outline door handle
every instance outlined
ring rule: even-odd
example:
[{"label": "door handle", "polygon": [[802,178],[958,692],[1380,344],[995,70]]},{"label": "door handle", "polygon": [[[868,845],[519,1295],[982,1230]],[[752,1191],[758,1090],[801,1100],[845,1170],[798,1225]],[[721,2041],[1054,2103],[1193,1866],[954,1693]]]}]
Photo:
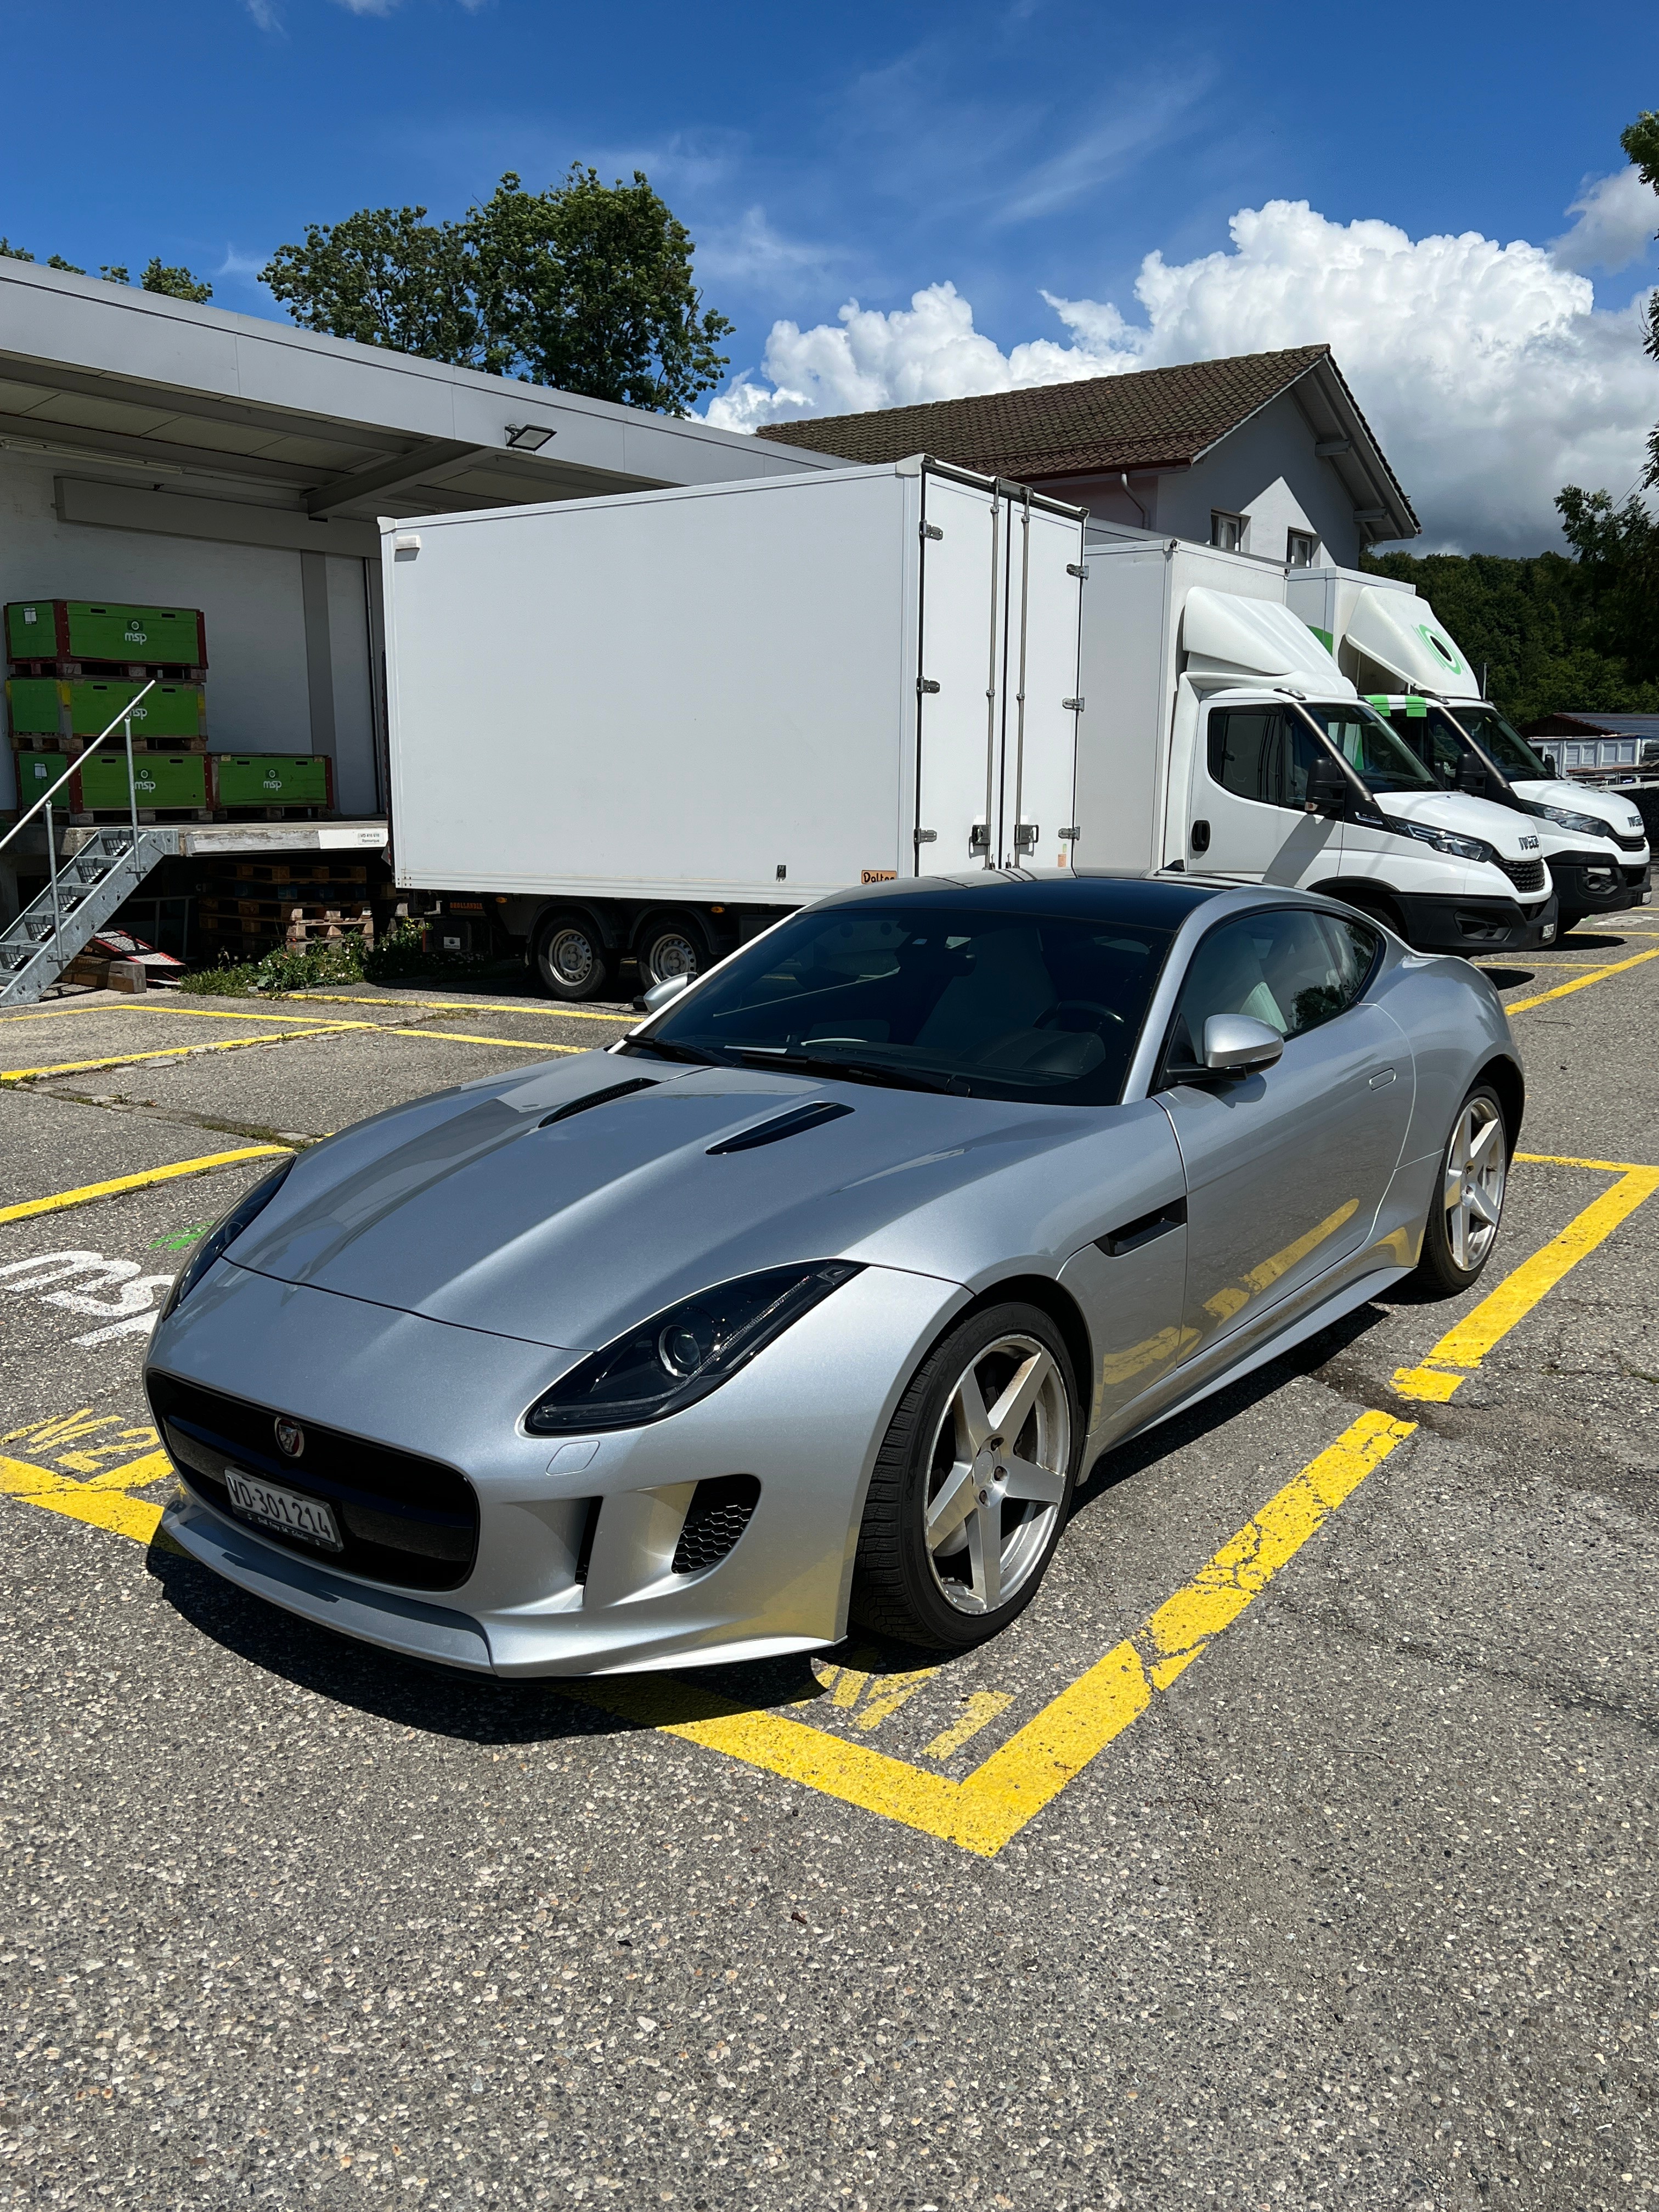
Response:
[{"label": "door handle", "polygon": [[1376,1090],[1396,1081],[1396,1069],[1391,1065],[1372,1073],[1369,1079],[1369,1089]]},{"label": "door handle", "polygon": [[1211,825],[1207,819],[1198,819],[1192,823],[1190,835],[1191,848],[1194,854],[1201,854],[1208,849],[1211,840]]},{"label": "door handle", "polygon": [[1121,1256],[1186,1224],[1188,1202],[1184,1197],[1127,1223],[1096,1240],[1098,1248],[1109,1256]]}]

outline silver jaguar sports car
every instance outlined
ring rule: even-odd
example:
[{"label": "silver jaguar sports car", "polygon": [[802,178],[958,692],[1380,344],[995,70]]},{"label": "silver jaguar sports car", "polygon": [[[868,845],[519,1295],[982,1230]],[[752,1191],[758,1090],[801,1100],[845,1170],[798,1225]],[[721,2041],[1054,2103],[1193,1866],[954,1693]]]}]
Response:
[{"label": "silver jaguar sports car", "polygon": [[471,1083],[363,1121],[286,1163],[225,1217],[182,1269],[152,1342],[146,1386],[182,1488],[164,1523],[179,1546],[221,1576],[309,1620],[404,1652],[501,1675],[586,1674],[758,1657],[833,1645],[850,1625],[945,1651],[992,1634],[1030,1601],[1061,1537],[1075,1484],[1103,1449],[1214,1391],[1408,1275],[1448,1295],[1471,1285],[1492,1251],[1524,1094],[1518,1056],[1492,986],[1458,958],[1417,956],[1352,909],[1314,896],[1188,879],[985,873],[850,890],[790,916],[649,1014],[621,1044]]}]

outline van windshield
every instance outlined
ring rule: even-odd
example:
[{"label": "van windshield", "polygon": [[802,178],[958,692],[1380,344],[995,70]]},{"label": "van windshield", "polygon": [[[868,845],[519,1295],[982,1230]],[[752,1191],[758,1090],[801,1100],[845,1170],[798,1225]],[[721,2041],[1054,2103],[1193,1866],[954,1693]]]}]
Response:
[{"label": "van windshield", "polygon": [[1469,705],[1457,701],[1447,709],[1494,763],[1510,779],[1551,780],[1557,775],[1553,768],[1527,743],[1495,708],[1483,703]]},{"label": "van windshield", "polygon": [[1117,1103],[1171,933],[1098,919],[1054,916],[921,899],[806,909],[735,956],[684,1000],[623,1044],[623,1051],[754,1067],[783,1067],[862,1082],[1012,1101],[1096,1106]]},{"label": "van windshield", "polygon": [[1297,711],[1314,723],[1373,793],[1437,790],[1437,780],[1381,717],[1369,706],[1360,702],[1334,703],[1297,702]]}]

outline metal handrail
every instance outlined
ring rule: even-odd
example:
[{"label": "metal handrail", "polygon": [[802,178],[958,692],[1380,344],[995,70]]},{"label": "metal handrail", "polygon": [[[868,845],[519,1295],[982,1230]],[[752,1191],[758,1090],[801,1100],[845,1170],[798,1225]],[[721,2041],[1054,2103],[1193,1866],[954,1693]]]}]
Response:
[{"label": "metal handrail", "polygon": [[[123,723],[126,724],[126,746],[128,754],[130,796],[135,789],[132,778],[131,716],[133,709],[160,679],[151,678],[109,724],[85,749],[39,799],[0,839],[0,850],[28,823],[43,807],[47,807],[58,791],[73,776],[86,754],[96,749]],[[136,834],[136,800],[133,810],[133,826]]]}]

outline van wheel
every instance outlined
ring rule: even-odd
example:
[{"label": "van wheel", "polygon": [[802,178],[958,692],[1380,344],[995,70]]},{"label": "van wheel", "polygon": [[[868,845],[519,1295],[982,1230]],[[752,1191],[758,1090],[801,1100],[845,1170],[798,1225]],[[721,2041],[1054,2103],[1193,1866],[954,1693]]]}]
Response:
[{"label": "van wheel", "polygon": [[866,1630],[935,1650],[960,1650],[981,1643],[1014,1619],[1036,1593],[1065,1525],[1083,1446],[1083,1423],[1071,1363],[1060,1334],[1040,1308],[1011,1303],[975,1315],[947,1334],[921,1364],[894,1413],[872,1476],[856,1551],[850,1611]]},{"label": "van wheel", "polygon": [[663,981],[683,975],[690,981],[714,964],[714,956],[707,933],[693,916],[672,914],[653,918],[638,938],[636,951],[641,989],[648,989]]},{"label": "van wheel", "polygon": [[1369,919],[1388,929],[1401,939],[1408,942],[1403,917],[1393,901],[1382,894],[1355,894],[1346,890],[1334,894]]},{"label": "van wheel", "polygon": [[550,997],[570,1001],[582,1001],[608,995],[611,983],[610,956],[596,927],[586,916],[574,912],[554,915],[543,927],[537,939],[535,967],[543,988]]},{"label": "van wheel", "polygon": [[1472,1089],[1459,1109],[1443,1150],[1439,1182],[1430,1209],[1416,1279],[1433,1296],[1455,1296],[1470,1288],[1484,1271],[1496,1242],[1506,1188],[1509,1143],[1503,1105],[1495,1091],[1483,1083]]}]

